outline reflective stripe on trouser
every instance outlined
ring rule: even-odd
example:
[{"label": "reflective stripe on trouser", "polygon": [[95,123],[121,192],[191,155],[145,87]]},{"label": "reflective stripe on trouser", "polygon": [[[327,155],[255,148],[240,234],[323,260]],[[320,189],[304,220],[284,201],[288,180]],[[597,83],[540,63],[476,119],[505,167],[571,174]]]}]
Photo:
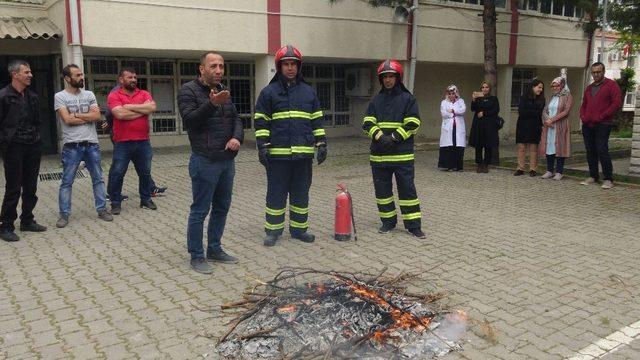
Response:
[{"label": "reflective stripe on trouser", "polygon": [[278,235],[282,234],[284,229],[287,198],[289,195],[289,210],[290,214],[289,225],[289,231],[293,234],[300,234],[306,232],[308,228],[308,207],[309,193],[312,177],[312,159],[292,160],[278,160],[270,159],[267,171],[267,178],[268,184],[266,200],[265,231],[267,234]]},{"label": "reflective stripe on trouser", "polygon": [[372,172],[377,204],[380,218],[382,223],[395,224],[397,221],[397,213],[393,199],[392,178],[395,175],[398,192],[399,203],[404,225],[408,229],[421,227],[421,213],[414,183],[414,168],[413,163],[389,167],[372,167]]}]

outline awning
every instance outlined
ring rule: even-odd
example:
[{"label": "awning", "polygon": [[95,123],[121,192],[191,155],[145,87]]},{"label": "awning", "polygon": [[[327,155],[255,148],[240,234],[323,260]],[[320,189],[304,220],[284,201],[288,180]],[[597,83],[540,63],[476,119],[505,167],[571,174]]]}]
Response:
[{"label": "awning", "polygon": [[10,18],[0,18],[0,39],[50,39],[52,38],[57,39],[63,34],[48,18],[40,18],[36,19],[32,18],[24,18],[12,17]]}]

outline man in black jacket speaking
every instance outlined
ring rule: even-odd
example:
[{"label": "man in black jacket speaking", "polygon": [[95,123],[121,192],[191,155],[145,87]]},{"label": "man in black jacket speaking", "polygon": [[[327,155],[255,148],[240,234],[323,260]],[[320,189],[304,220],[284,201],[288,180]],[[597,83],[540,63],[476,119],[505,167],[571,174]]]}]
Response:
[{"label": "man in black jacket speaking", "polygon": [[[224,252],[221,246],[221,240],[231,202],[235,165],[234,159],[238,152],[243,138],[243,125],[235,107],[230,98],[230,92],[221,84],[224,74],[224,59],[218,53],[208,52],[201,56],[199,69],[200,77],[183,85],[178,94],[179,111],[188,134],[192,152],[189,164],[189,172],[192,182],[193,201],[190,208],[187,231],[187,240],[188,250],[191,256],[191,265],[194,270],[201,273],[211,273],[212,269],[207,260],[236,263],[236,258]],[[208,242],[206,260],[202,244],[204,219],[211,212],[207,230]]]}]

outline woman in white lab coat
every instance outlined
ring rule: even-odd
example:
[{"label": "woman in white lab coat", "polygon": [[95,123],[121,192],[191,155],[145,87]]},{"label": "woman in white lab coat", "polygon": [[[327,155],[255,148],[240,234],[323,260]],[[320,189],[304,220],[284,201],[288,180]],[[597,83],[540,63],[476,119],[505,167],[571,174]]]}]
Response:
[{"label": "woman in white lab coat", "polygon": [[466,107],[464,100],[460,96],[457,86],[451,84],[446,89],[445,98],[442,100],[440,108],[442,119],[438,168],[443,171],[463,171],[463,164],[464,151],[466,144],[466,132],[464,118]]}]

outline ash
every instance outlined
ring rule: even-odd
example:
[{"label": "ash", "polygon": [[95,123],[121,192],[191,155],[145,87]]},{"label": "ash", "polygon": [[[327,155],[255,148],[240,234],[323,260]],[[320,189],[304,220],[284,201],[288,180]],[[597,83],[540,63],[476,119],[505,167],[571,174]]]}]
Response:
[{"label": "ash", "polygon": [[219,341],[217,351],[223,357],[233,359],[332,358],[399,359],[422,359],[440,357],[452,351],[461,349],[461,342],[466,329],[466,317],[462,311],[438,310],[437,302],[444,297],[444,293],[413,294],[400,284],[416,276],[404,274],[394,277],[383,277],[382,273],[378,275],[287,268],[283,270],[271,281],[244,294],[243,299],[233,303],[223,305],[223,309],[244,310],[242,314],[230,322],[230,329]]}]

